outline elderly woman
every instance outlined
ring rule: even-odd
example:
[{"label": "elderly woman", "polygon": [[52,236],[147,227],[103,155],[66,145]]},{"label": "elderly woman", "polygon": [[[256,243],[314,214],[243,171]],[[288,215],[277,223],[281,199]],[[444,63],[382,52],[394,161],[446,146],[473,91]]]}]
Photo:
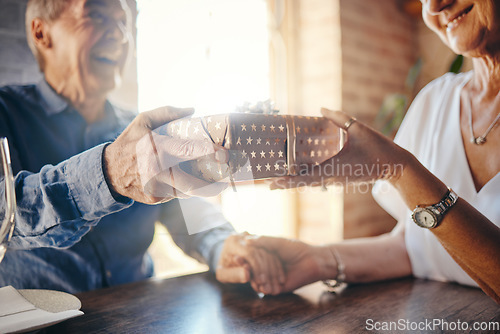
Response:
[{"label": "elderly woman", "polygon": [[[448,73],[428,84],[415,99],[397,135],[395,143],[343,113],[324,110],[323,115],[348,130],[349,140],[343,151],[335,157],[335,163],[374,165],[381,171],[374,179],[385,179],[375,186],[374,195],[381,205],[399,221],[392,233],[374,238],[367,238],[318,247],[308,245],[298,241],[276,238],[260,237],[249,242],[273,251],[281,257],[287,271],[287,279],[281,291],[289,291],[310,282],[329,279],[334,283],[344,282],[366,282],[412,275],[436,280],[454,282],[479,287],[496,301],[500,303],[500,154],[500,131],[498,127],[500,112],[500,2],[493,0],[422,0],[424,21],[454,52],[472,58],[474,71],[457,75]],[[294,187],[300,182],[319,182],[314,176],[302,176],[276,181],[274,188]],[[369,181],[371,176],[341,175],[340,179]],[[340,181],[337,176],[327,181]]]}]

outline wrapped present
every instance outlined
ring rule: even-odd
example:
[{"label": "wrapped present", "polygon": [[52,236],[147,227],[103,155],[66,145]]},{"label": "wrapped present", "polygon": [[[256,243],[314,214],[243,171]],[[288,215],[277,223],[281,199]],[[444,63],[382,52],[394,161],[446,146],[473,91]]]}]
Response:
[{"label": "wrapped present", "polygon": [[212,182],[228,177],[235,181],[259,179],[296,175],[302,170],[312,165],[317,165],[336,155],[343,147],[345,140],[345,131],[323,117],[314,117],[283,115],[274,115],[243,113],[233,113],[197,118],[181,119],[168,123],[164,130],[168,135],[185,139],[208,140],[227,149],[229,153],[229,162],[225,164],[219,164],[211,157],[202,158],[184,164],[183,169],[196,176]]}]

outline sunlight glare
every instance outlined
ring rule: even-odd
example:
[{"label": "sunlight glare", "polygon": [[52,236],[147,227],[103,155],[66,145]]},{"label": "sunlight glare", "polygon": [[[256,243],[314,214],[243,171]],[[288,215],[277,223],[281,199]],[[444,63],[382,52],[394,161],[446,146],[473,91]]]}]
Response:
[{"label": "sunlight glare", "polygon": [[166,105],[181,107],[195,107],[199,115],[231,112],[245,102],[254,102],[269,99],[269,65],[267,7],[265,0],[138,0],[138,25],[137,48],[139,92],[139,110],[143,111]]}]

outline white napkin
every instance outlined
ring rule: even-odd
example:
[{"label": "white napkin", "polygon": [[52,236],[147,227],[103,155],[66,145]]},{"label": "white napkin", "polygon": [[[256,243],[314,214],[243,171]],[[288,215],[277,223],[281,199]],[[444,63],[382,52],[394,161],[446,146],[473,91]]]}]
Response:
[{"label": "white napkin", "polygon": [[[11,286],[0,288],[0,333],[8,333],[29,331],[45,327],[73,317],[84,314],[79,309],[79,304],[77,309],[68,309],[57,313],[49,312],[37,307],[24,298],[18,291]],[[74,300],[77,297],[61,292],[52,292],[51,296],[58,296],[59,299],[70,298],[73,303],[68,303],[74,305]],[[38,303],[42,298],[39,297],[47,296],[47,291],[39,290],[25,290],[31,291],[31,295],[36,295],[37,291],[42,292],[39,294]],[[47,302],[53,304],[54,299]]]}]

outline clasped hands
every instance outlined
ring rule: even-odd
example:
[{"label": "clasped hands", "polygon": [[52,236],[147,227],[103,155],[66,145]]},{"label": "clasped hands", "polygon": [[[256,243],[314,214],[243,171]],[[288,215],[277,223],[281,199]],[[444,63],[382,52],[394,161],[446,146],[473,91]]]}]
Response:
[{"label": "clasped hands", "polygon": [[327,246],[313,246],[297,240],[263,236],[258,237],[245,233],[230,236],[225,242],[216,271],[216,278],[223,283],[250,283],[255,292],[273,295],[292,291],[304,285],[336,276],[335,270],[336,266],[335,260]]}]

